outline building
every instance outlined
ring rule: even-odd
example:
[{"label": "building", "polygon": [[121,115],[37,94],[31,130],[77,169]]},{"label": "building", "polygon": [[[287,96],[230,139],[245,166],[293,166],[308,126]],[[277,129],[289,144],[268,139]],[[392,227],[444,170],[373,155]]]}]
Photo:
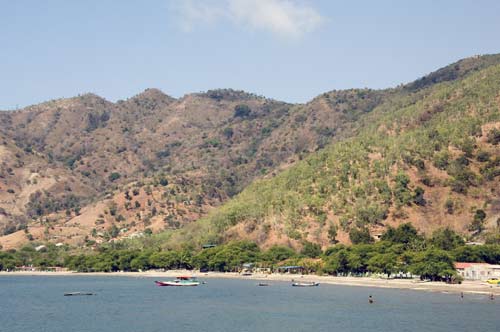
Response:
[{"label": "building", "polygon": [[278,267],[278,272],[281,273],[299,274],[303,273],[305,269],[304,268],[303,266],[280,266],[282,267]]},{"label": "building", "polygon": [[500,265],[495,265],[484,263],[474,263],[460,262],[456,262],[455,267],[459,275],[463,277],[466,280],[481,280],[485,281],[491,278],[500,278]]}]

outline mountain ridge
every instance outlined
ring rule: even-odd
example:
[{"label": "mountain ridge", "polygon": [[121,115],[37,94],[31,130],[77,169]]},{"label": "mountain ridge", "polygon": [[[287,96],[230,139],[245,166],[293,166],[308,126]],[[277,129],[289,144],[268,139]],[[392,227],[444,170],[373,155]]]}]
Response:
[{"label": "mountain ridge", "polygon": [[[178,99],[173,98],[156,89],[148,89],[124,101],[111,102],[92,94],[34,105],[24,109],[0,114],[0,134],[4,145],[4,155],[15,156],[14,160],[1,159],[0,180],[0,207],[6,213],[0,213],[0,224],[7,233],[0,241],[4,247],[17,246],[33,238],[38,241],[65,241],[78,246],[89,246],[138,234],[149,228],[155,232],[181,227],[200,218],[241,191],[256,179],[273,178],[309,155],[330,145],[356,136],[372,120],[371,113],[382,105],[396,109],[417,103],[431,93],[434,86],[460,80],[499,61],[500,55],[466,59],[445,67],[421,79],[417,86],[409,84],[385,90],[355,89],[327,92],[316,97],[306,104],[289,104],[242,91],[222,89],[190,94]],[[422,123],[442,113],[437,104],[421,114]],[[390,114],[386,116],[385,125],[391,125]],[[410,122],[404,126],[416,125]]]}]

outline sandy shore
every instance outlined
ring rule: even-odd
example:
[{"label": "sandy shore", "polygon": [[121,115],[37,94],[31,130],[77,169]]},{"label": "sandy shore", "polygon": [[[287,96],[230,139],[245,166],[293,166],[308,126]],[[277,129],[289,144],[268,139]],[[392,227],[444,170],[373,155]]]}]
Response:
[{"label": "sandy shore", "polygon": [[264,280],[268,283],[275,281],[284,281],[291,282],[292,279],[299,281],[313,281],[325,284],[364,287],[371,287],[412,290],[458,293],[494,294],[500,296],[500,286],[494,286],[482,281],[465,281],[461,284],[447,284],[439,282],[422,282],[416,279],[389,279],[362,277],[340,277],[308,275],[272,274],[253,274],[249,276],[244,276],[237,273],[225,273],[215,272],[201,273],[197,271],[173,270],[164,272],[153,271],[139,272],[90,273],[64,272],[0,272],[0,277],[5,276],[110,276],[134,277],[143,278],[147,277],[156,278],[171,278],[180,275],[191,275],[196,276],[201,279],[220,278],[245,279],[258,281]]}]

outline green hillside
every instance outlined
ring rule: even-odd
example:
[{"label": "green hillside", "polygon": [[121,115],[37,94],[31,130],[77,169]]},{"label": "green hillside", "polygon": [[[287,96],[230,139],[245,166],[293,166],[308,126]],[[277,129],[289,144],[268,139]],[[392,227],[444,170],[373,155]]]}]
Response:
[{"label": "green hillside", "polygon": [[[205,218],[177,232],[162,235],[170,245],[184,242],[205,243],[220,242],[241,238],[251,239],[264,247],[278,243],[298,246],[305,240],[326,245],[339,240],[343,242],[356,241],[368,230],[373,236],[388,226],[410,221],[420,230],[427,233],[439,228],[450,227],[470,238],[483,238],[498,230],[500,211],[500,150],[498,145],[500,125],[500,66],[496,65],[479,70],[482,66],[453,74],[454,82],[434,77],[434,81],[443,83],[429,85],[421,80],[400,89],[372,111],[358,120],[356,136],[333,144],[301,161],[274,177],[256,181],[237,196]],[[413,93],[407,92],[415,90],[416,84],[422,88]]]}]

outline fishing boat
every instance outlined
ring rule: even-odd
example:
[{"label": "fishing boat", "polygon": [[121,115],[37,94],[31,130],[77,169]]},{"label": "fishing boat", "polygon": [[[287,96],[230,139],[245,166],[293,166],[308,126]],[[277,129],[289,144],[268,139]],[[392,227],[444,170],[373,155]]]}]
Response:
[{"label": "fishing boat", "polygon": [[197,286],[201,283],[194,277],[186,276],[180,276],[175,279],[176,280],[168,281],[155,281],[155,284],[159,286]]},{"label": "fishing boat", "polygon": [[319,286],[319,283],[317,282],[294,282],[293,281],[292,286],[297,287],[312,287]]},{"label": "fishing boat", "polygon": [[65,295],[63,296],[91,296],[95,294],[88,292],[68,292],[63,294]]}]

